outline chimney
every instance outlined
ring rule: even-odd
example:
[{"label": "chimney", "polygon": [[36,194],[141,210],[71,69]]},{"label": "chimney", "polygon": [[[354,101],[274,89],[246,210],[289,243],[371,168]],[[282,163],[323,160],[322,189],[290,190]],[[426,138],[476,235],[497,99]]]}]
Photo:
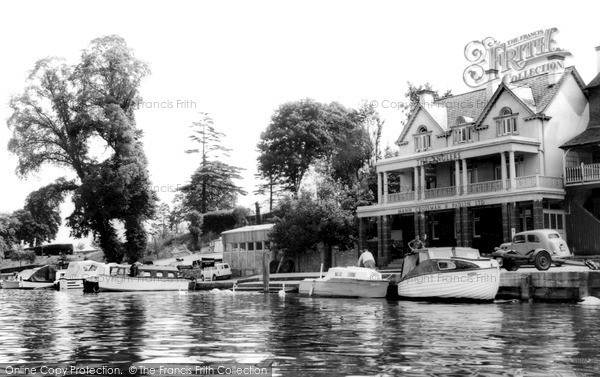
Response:
[{"label": "chimney", "polygon": [[600,46],[596,46],[598,47],[595,47],[596,52],[597,64],[597,73],[600,73]]},{"label": "chimney", "polygon": [[547,57],[548,63],[548,85],[551,86],[557,84],[561,77],[564,72],[564,68],[565,64],[564,63],[565,57],[561,55],[551,55]]},{"label": "chimney", "polygon": [[500,84],[501,80],[498,79],[498,70],[496,69],[489,69],[484,72],[488,75],[488,80],[486,86],[486,98],[487,100],[491,99],[491,98],[497,89]]},{"label": "chimney", "polygon": [[419,97],[419,103],[424,107],[433,105],[434,99],[434,91],[425,89],[417,92],[417,94]]}]

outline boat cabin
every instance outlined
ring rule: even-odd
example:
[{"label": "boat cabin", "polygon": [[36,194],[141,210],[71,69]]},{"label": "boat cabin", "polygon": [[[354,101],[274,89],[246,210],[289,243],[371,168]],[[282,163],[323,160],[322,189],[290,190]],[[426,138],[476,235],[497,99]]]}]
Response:
[{"label": "boat cabin", "polygon": [[404,259],[401,278],[439,271],[443,271],[478,268],[476,264],[469,262],[469,260],[477,260],[481,258],[478,250],[466,247],[446,247],[442,248],[433,248],[416,250],[412,253],[407,255]]},{"label": "boat cabin", "polygon": [[349,266],[351,267],[334,267],[329,269],[326,276],[327,279],[333,278],[340,279],[370,280],[382,280],[382,275],[377,271],[369,268],[359,267]]},{"label": "boat cabin", "polygon": [[167,279],[176,279],[181,277],[179,269],[173,266],[140,265],[128,265],[111,263],[104,267],[104,272],[99,272],[113,276],[142,277],[146,278]]}]

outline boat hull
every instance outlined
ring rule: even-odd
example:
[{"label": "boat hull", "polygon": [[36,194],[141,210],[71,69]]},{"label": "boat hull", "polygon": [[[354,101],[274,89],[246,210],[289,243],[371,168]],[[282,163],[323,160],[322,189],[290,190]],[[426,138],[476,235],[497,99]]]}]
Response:
[{"label": "boat hull", "polygon": [[186,279],[162,279],[142,277],[129,277],[121,276],[99,275],[98,278],[98,287],[99,291],[118,291],[122,292],[139,291],[188,291],[190,280]]},{"label": "boat hull", "polygon": [[51,289],[55,288],[54,283],[48,282],[41,282],[19,281],[12,281],[8,280],[3,282],[2,280],[1,285],[3,289]]},{"label": "boat hull", "polygon": [[370,280],[340,279],[306,279],[299,284],[299,294],[306,295],[328,297],[372,298],[381,298],[386,297],[389,281],[385,280],[376,281]]},{"label": "boat hull", "polygon": [[490,301],[494,300],[499,288],[500,280],[500,271],[498,267],[489,267],[480,269],[442,272],[435,272],[428,274],[424,274],[401,280],[398,284],[398,295],[402,298],[436,300],[449,300]]}]

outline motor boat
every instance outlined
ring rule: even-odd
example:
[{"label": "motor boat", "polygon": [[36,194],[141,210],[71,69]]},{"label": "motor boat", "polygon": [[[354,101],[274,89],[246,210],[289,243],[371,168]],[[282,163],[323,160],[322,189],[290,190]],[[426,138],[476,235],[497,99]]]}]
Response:
[{"label": "motor boat", "polygon": [[361,267],[355,267],[336,267],[330,268],[324,277],[313,279],[306,279],[300,282],[299,291],[301,295],[333,297],[381,298],[386,296],[389,283],[389,280],[383,279],[382,274],[373,269]]},{"label": "motor boat", "polygon": [[105,265],[105,263],[88,260],[84,261],[70,261],[67,268],[58,272],[58,286],[59,290],[83,290],[84,286],[84,279],[96,277],[101,267]]},{"label": "motor boat", "polygon": [[500,282],[500,274],[499,263],[494,259],[482,258],[477,249],[462,247],[440,247],[416,250],[404,257],[401,276],[398,285],[398,295],[402,298],[414,299],[472,301],[493,301],[498,291]]},{"label": "motor boat", "polygon": [[95,292],[106,291],[188,291],[191,280],[182,277],[178,268],[173,266],[139,265],[129,265],[110,263],[99,267],[98,274],[94,277],[84,279],[85,290]]},{"label": "motor boat", "polygon": [[56,266],[51,265],[47,265],[45,266],[39,267],[32,269],[27,269],[20,272],[15,276],[14,280],[4,280],[0,282],[3,289],[50,289],[55,288],[57,272]]}]

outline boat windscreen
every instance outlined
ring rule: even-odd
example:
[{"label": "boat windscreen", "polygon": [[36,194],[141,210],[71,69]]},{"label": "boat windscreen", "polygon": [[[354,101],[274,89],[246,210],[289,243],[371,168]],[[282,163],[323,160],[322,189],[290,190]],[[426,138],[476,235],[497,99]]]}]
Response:
[{"label": "boat windscreen", "polygon": [[451,249],[429,249],[429,255],[430,259],[448,259],[452,257],[453,256],[452,251]]},{"label": "boat windscreen", "polygon": [[479,259],[480,257],[479,251],[477,249],[467,248],[456,248],[455,251],[455,256],[458,257],[472,259]]},{"label": "boat windscreen", "polygon": [[417,254],[413,254],[405,257],[402,268],[402,277],[406,276],[409,272],[415,268],[419,259],[419,255]]}]

